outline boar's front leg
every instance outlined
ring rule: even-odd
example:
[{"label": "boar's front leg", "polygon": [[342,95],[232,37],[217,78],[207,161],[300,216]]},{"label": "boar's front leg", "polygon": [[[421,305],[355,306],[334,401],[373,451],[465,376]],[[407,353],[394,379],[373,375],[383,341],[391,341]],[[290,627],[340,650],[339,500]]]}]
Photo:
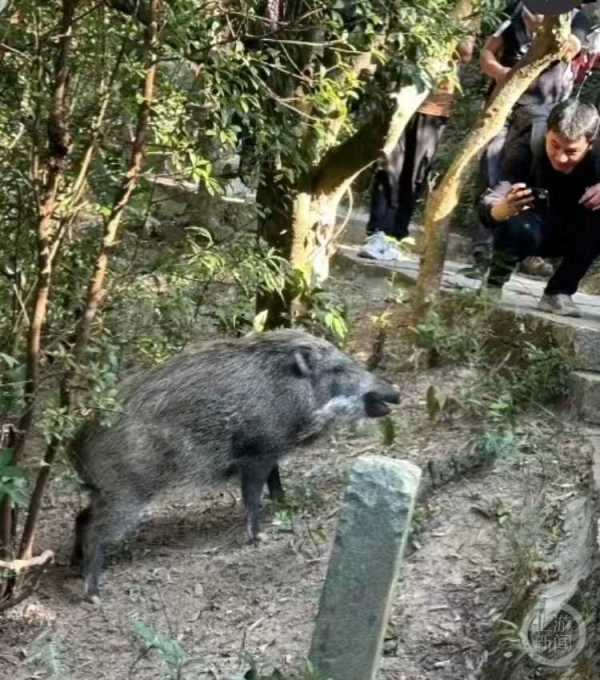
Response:
[{"label": "boar's front leg", "polygon": [[283,502],[285,495],[281,480],[279,466],[275,465],[271,470],[267,479],[267,485],[270,499],[275,502]]},{"label": "boar's front leg", "polygon": [[261,507],[261,501],[262,491],[273,468],[273,464],[272,460],[268,461],[260,460],[253,460],[255,461],[245,463],[241,468],[241,489],[246,515],[246,528],[249,539],[251,543],[257,543],[259,530],[259,518]]}]

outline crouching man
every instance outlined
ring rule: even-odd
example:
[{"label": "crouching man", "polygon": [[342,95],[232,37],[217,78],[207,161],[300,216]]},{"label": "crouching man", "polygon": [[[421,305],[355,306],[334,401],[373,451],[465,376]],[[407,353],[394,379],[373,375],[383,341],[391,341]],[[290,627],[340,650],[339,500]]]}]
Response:
[{"label": "crouching man", "polygon": [[593,145],[600,128],[600,117],[595,106],[574,101],[566,101],[555,106],[550,113],[546,135],[535,146],[527,132],[511,141],[506,147],[499,183],[484,193],[480,203],[481,220],[493,231],[493,257],[487,284],[489,293],[499,298],[503,286],[518,263],[529,256],[537,256],[563,259],[547,284],[538,308],[544,311],[567,316],[581,316],[571,297],[576,292],[580,281],[600,251],[600,150]]}]

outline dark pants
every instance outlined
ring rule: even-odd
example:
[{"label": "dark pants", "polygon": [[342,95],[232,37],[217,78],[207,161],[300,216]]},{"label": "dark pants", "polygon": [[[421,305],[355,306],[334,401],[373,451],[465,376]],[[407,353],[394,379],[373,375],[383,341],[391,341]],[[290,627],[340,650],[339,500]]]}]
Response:
[{"label": "dark pants", "polygon": [[507,281],[518,262],[530,256],[537,256],[563,259],[546,286],[545,293],[550,295],[561,294],[571,295],[575,293],[581,280],[594,260],[600,253],[600,214],[577,205],[567,217],[553,219],[552,216],[529,210],[498,225],[494,231],[494,254],[488,280],[489,286],[501,286]]},{"label": "dark pants", "polygon": [[417,113],[411,118],[400,139],[387,160],[386,166],[377,170],[375,174],[371,200],[370,215],[367,231],[369,234],[380,230],[391,236],[401,239],[408,235],[408,228],[416,203],[424,188],[432,165],[433,158],[447,123],[447,118]]},{"label": "dark pants", "polygon": [[[505,146],[512,147],[520,136],[528,137],[530,149],[537,149],[539,145],[543,145],[547,126],[547,120],[550,110],[550,106],[528,107],[517,107],[512,115],[510,123],[506,123],[502,129],[487,146],[481,158],[480,165],[480,193],[484,192],[487,188],[495,186],[501,179],[501,172],[503,160],[503,151]],[[493,243],[493,234],[489,227],[479,222],[476,227],[473,237],[472,250],[474,258],[490,259]]]},{"label": "dark pants", "polygon": [[[480,173],[479,194],[482,194],[487,188],[495,186],[500,180],[500,174],[502,158],[502,153],[509,128],[508,123],[506,123],[501,130],[489,143],[486,147],[481,157],[479,167]],[[472,248],[473,255],[476,261],[480,258],[487,260],[491,257],[493,245],[493,235],[490,229],[481,222],[477,223],[473,237]]]}]

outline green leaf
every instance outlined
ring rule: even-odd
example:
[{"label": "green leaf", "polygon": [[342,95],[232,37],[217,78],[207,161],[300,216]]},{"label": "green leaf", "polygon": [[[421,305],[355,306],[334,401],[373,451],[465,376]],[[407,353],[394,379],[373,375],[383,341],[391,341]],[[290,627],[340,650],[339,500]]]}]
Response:
[{"label": "green leaf", "polygon": [[11,356],[4,353],[0,352],[0,360],[2,360],[9,368],[13,368],[19,364],[18,360]]},{"label": "green leaf", "polygon": [[16,466],[6,465],[8,466],[0,468],[0,478],[4,480],[8,479],[25,478],[25,473],[23,469]]},{"label": "green leaf", "polygon": [[264,310],[255,315],[253,322],[253,327],[256,332],[263,332],[267,319],[268,315],[268,310]]},{"label": "green leaf", "polygon": [[23,485],[7,484],[0,483],[0,503],[7,496],[15,505],[21,507],[27,504],[27,496],[26,491]]},{"label": "green leaf", "polygon": [[0,451],[0,471],[6,466],[10,465],[12,463],[14,452],[14,448],[5,448]]},{"label": "green leaf", "polygon": [[343,319],[339,316],[335,316],[332,320],[331,325],[332,330],[338,338],[342,339],[346,336],[347,332],[347,327]]},{"label": "green leaf", "polygon": [[431,420],[435,421],[443,411],[446,405],[447,399],[447,395],[443,393],[434,385],[430,385],[426,394],[426,399],[428,414]]},{"label": "green leaf", "polygon": [[380,421],[380,427],[382,432],[383,442],[383,446],[391,446],[394,442],[396,438],[396,427],[394,422],[391,417],[387,416]]}]

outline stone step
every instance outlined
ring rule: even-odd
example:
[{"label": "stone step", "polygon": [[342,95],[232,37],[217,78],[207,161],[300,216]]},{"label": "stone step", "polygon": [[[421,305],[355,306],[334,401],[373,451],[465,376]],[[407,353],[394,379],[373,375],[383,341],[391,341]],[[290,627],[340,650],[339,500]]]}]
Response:
[{"label": "stone step", "polygon": [[[600,371],[600,297],[579,293],[574,296],[574,300],[582,314],[582,318],[562,317],[537,310],[537,305],[543,293],[545,282],[533,279],[520,274],[514,274],[504,288],[499,306],[502,310],[508,310],[515,315],[515,323],[538,324],[545,327],[550,326],[552,334],[572,358],[574,369],[580,371]],[[338,247],[336,255],[337,262],[350,266],[359,266],[373,275],[388,276],[394,272],[397,278],[410,285],[416,281],[419,269],[418,257],[407,255],[405,259],[393,263],[362,258],[358,254],[359,246],[343,244]],[[470,290],[476,293],[480,286],[480,281],[466,277],[461,272],[464,268],[464,264],[448,259],[445,264],[442,285],[443,291],[462,290]]]},{"label": "stone step", "polygon": [[[580,372],[600,372],[600,326],[597,321],[588,321],[580,319],[557,320],[553,317],[554,328],[553,333],[556,339],[562,344],[566,346],[574,362],[573,367]],[[600,379],[599,374],[596,378]],[[598,418],[600,419],[600,412]]]},{"label": "stone step", "polygon": [[[338,209],[337,216],[337,226],[346,225],[341,236],[341,241],[346,245],[359,245],[363,243],[366,237],[369,218],[369,214],[368,209],[362,206],[354,207],[349,216],[346,208],[348,207],[344,206]],[[471,239],[464,235],[452,231],[448,236],[447,253],[447,257],[451,259],[469,259],[471,251]],[[411,222],[409,226],[409,232],[411,236],[418,238],[423,234],[423,226],[415,222]]]},{"label": "stone step", "polygon": [[574,407],[578,416],[583,420],[588,423],[596,425],[600,425],[600,374],[588,371],[574,371],[571,375],[571,391]]}]

